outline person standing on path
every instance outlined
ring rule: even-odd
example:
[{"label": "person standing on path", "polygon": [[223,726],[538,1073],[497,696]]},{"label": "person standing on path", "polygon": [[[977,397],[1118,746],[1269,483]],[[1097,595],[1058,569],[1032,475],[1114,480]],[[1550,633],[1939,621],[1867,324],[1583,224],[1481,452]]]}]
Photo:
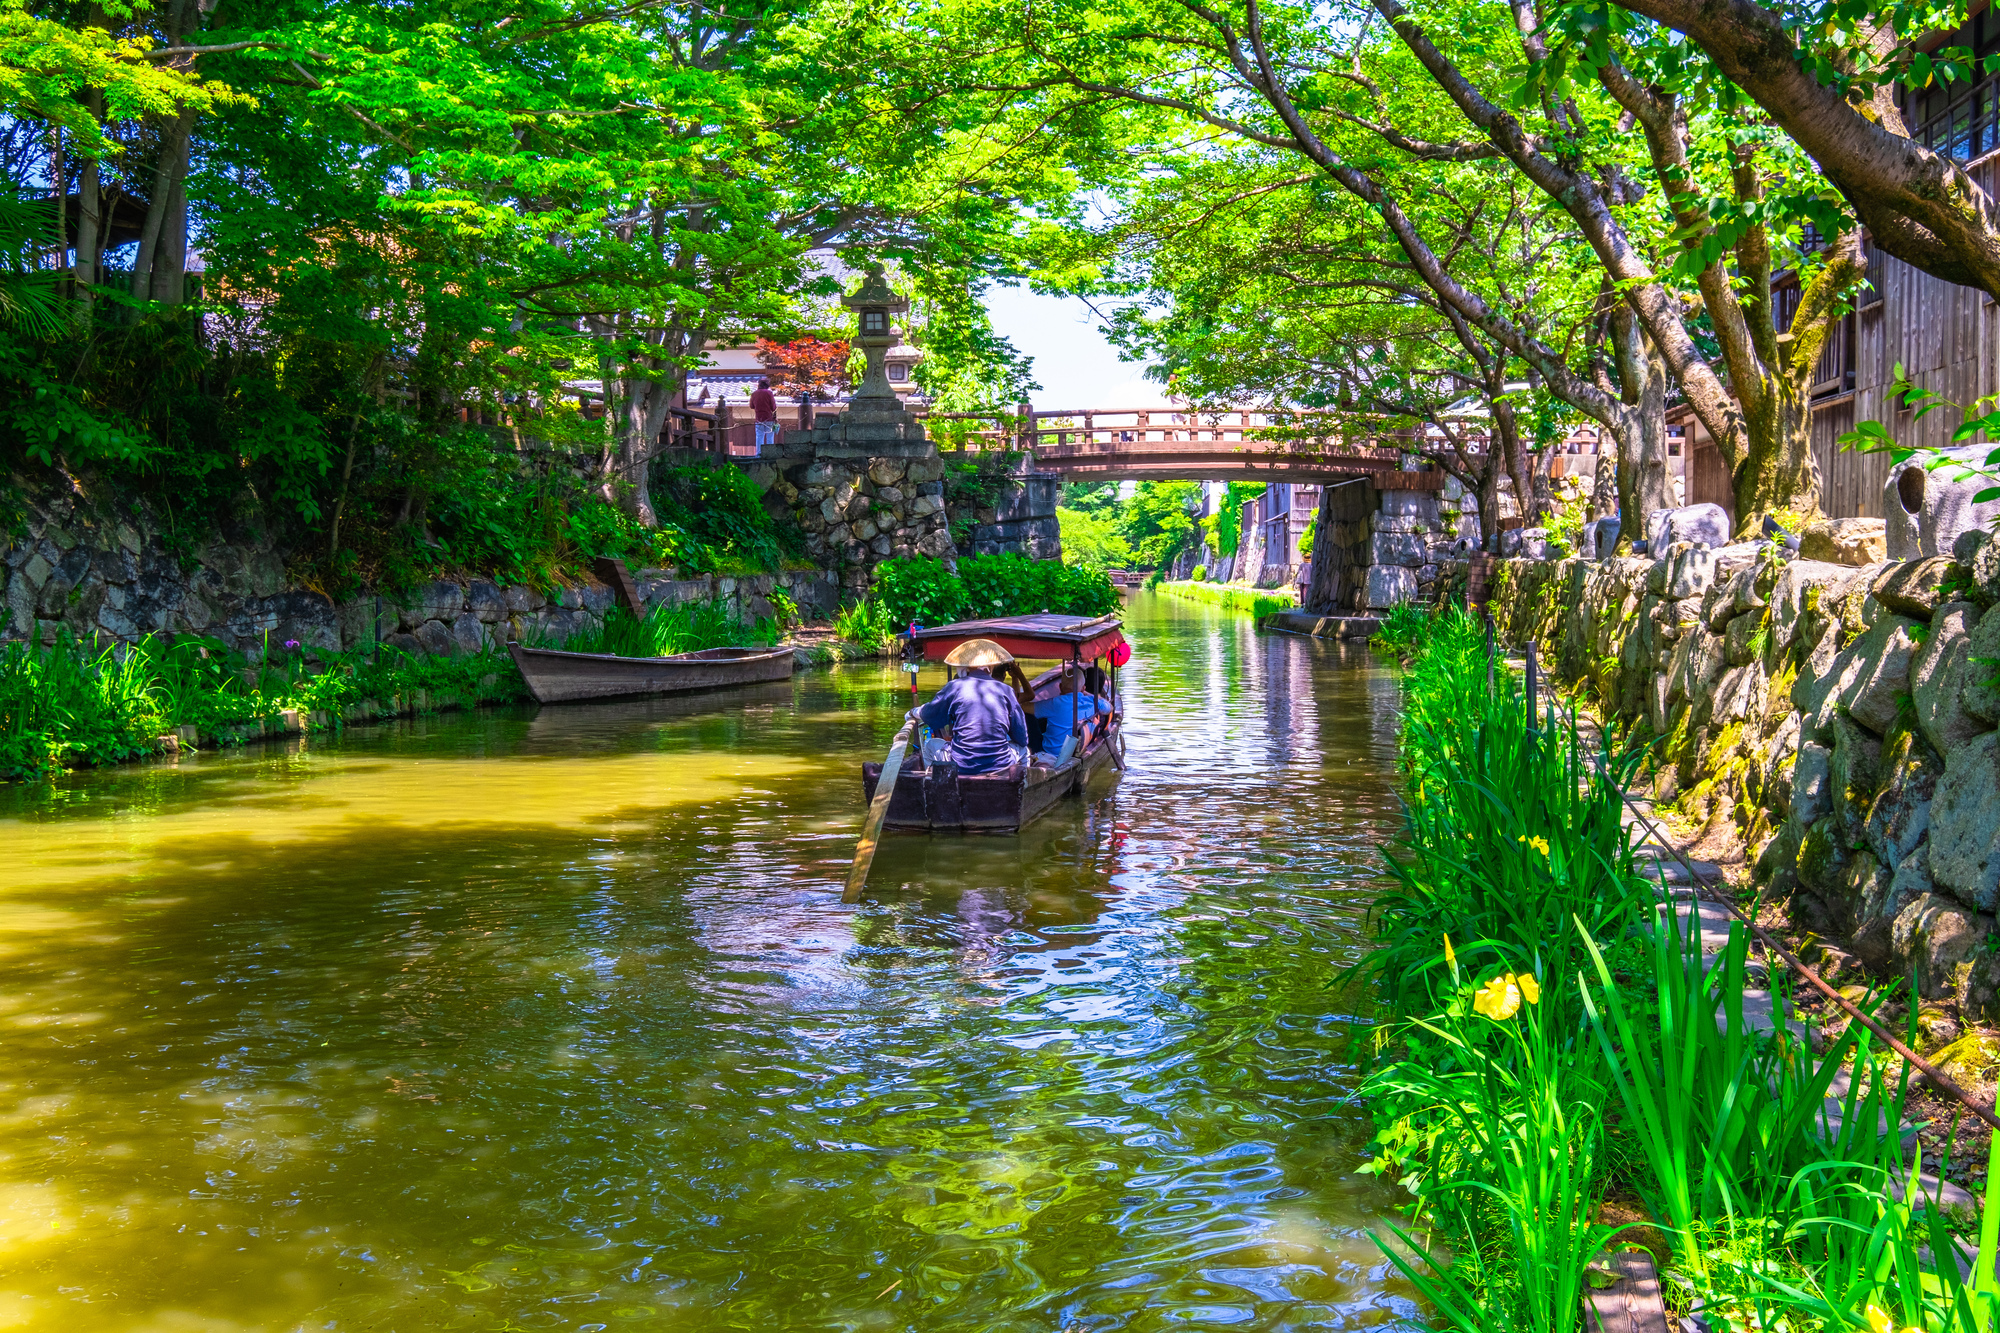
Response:
[{"label": "person standing on path", "polygon": [[777,403],[775,395],[770,388],[768,379],[760,379],[749,400],[755,423],[755,441],[757,454],[763,454],[768,446],[775,446],[777,430],[776,411]]}]

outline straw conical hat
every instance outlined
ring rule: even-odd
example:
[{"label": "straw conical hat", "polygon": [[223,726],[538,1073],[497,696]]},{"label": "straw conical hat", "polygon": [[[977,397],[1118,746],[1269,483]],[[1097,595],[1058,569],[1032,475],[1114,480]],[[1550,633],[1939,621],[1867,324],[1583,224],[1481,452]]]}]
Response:
[{"label": "straw conical hat", "polygon": [[955,667],[992,667],[1008,664],[1014,660],[1013,656],[997,643],[982,637],[966,641],[954,648],[944,660],[947,665]]}]

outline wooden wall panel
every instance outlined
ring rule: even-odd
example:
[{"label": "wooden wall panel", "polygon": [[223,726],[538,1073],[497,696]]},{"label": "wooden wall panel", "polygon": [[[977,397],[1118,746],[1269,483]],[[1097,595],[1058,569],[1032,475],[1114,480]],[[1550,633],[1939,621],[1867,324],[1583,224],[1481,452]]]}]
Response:
[{"label": "wooden wall panel", "polygon": [[[1915,447],[1945,446],[1962,417],[1954,408],[1942,408],[1918,419],[1915,412],[1902,409],[1891,391],[1899,361],[1912,383],[1963,405],[1995,391],[1996,308],[1982,291],[1938,280],[1878,251],[1872,254],[1870,277],[1883,299],[1858,313],[1855,352],[1855,395],[1850,403],[1816,411],[1813,429],[1815,452],[1823,475],[1822,507],[1831,517],[1882,516],[1881,492],[1890,470],[1888,456],[1841,453],[1833,441],[1859,421],[1880,421],[1899,443]],[[1973,172],[1990,191],[1995,183],[1994,160],[1975,165]]]}]

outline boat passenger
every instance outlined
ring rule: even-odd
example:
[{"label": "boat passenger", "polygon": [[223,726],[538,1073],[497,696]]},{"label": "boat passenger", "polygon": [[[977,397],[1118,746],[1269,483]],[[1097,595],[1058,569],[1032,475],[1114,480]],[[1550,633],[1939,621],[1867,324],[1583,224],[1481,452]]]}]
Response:
[{"label": "boat passenger", "polygon": [[1011,687],[991,676],[991,668],[1007,665],[1015,660],[1003,647],[987,639],[973,639],[959,645],[945,659],[947,665],[963,669],[961,675],[946,684],[931,701],[914,710],[918,718],[935,732],[949,732],[948,756],[960,775],[970,776],[1002,772],[1027,761],[1027,719]]},{"label": "boat passenger", "polygon": [[1078,742],[1079,748],[1088,743],[1094,718],[1109,716],[1108,676],[1099,666],[1092,665],[1084,669],[1081,692],[1059,692],[1035,704],[1035,714],[1048,722],[1041,743],[1041,752],[1051,756],[1059,755],[1080,720],[1085,726]]}]

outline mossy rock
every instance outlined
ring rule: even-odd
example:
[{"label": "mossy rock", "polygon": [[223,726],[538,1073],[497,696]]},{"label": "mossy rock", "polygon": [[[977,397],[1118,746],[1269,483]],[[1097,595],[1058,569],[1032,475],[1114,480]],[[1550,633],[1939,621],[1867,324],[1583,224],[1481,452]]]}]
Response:
[{"label": "mossy rock", "polygon": [[1836,835],[1832,817],[1827,815],[1808,827],[1801,838],[1795,866],[1801,883],[1823,894],[1833,891],[1839,884],[1842,871],[1848,858]]},{"label": "mossy rock", "polygon": [[1973,1032],[1958,1038],[1929,1057],[1929,1062],[1963,1086],[1969,1087],[1993,1082],[1995,1071],[2000,1069],[2000,1041],[1981,1033]]}]

